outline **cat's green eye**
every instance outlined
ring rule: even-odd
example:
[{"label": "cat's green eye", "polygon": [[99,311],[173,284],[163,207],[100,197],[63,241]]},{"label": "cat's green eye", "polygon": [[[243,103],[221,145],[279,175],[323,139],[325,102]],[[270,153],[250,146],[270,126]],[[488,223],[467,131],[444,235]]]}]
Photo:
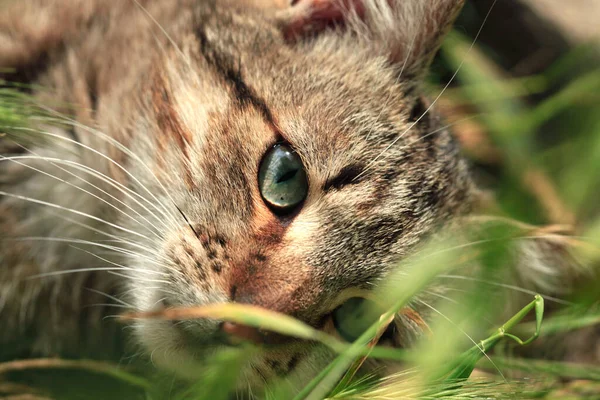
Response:
[{"label": "cat's green eye", "polygon": [[266,203],[273,209],[279,212],[289,212],[304,201],[307,195],[308,189],[308,185],[307,176],[300,158],[289,145],[279,144],[271,148],[264,157],[259,168],[258,181],[261,194]]},{"label": "cat's green eye", "polygon": [[355,297],[349,299],[335,310],[332,315],[334,325],[340,336],[345,340],[349,342],[353,342],[357,339],[376,321],[380,313],[375,304],[362,298]]}]

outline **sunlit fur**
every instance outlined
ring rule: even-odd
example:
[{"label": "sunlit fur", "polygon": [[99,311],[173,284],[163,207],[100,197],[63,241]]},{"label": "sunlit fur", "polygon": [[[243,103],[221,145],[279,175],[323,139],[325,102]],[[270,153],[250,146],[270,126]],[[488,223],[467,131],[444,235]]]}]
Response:
[{"label": "sunlit fur", "polygon": [[[23,131],[23,136],[39,138],[42,144],[25,149],[4,137],[5,156],[32,156],[0,161],[0,217],[1,245],[0,298],[2,347],[14,349],[13,354],[81,354],[100,345],[100,357],[107,357],[120,328],[101,316],[119,313],[117,309],[85,306],[103,302],[101,292],[119,298],[122,306],[144,311],[167,306],[182,306],[233,301],[247,302],[292,315],[320,329],[327,315],[351,296],[371,290],[401,260],[441,226],[470,211],[476,193],[455,142],[421,92],[420,79],[463,2],[459,0],[364,1],[362,14],[345,2],[340,11],[345,24],[334,29],[312,28],[313,1],[302,1],[290,9],[255,8],[246,2],[172,1],[29,1],[16,1],[0,17],[0,66],[17,68],[19,79],[41,85],[33,91],[50,116],[64,123],[53,129],[51,121],[40,121],[37,132]],[[153,362],[193,377],[214,349],[223,345],[217,321],[192,321],[176,324],[163,321],[143,321],[133,325],[133,338]],[[265,152],[281,139],[290,143],[300,156],[308,172],[309,194],[298,213],[284,219],[274,214],[261,199],[257,182],[257,168]],[[328,362],[328,354],[303,343],[294,343],[260,354],[243,375],[254,387],[275,374],[300,383]],[[407,318],[404,337],[419,336],[419,324]],[[84,268],[97,270],[41,277],[36,275]],[[43,200],[64,208],[38,204],[24,198]]]}]

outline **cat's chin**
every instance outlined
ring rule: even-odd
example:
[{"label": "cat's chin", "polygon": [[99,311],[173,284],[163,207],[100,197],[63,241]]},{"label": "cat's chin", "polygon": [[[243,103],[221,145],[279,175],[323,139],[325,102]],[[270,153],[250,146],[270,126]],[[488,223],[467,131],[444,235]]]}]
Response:
[{"label": "cat's chin", "polygon": [[[219,365],[218,360],[215,356],[221,351],[228,350],[225,346],[217,346],[211,349],[196,349],[192,347],[180,347],[172,346],[166,351],[151,351],[151,358],[153,365],[163,371],[174,374],[181,379],[189,381],[192,385],[203,380],[209,373],[225,373],[229,374],[231,370],[223,370],[223,365]],[[233,389],[238,395],[250,391],[255,394],[262,393],[265,388],[265,383],[268,378],[262,370],[260,372],[253,364],[260,364],[264,361],[260,355],[257,355],[252,362],[247,360],[240,366],[239,374]]]},{"label": "cat's chin", "polygon": [[[173,373],[180,378],[194,382],[202,379],[211,368],[219,368],[219,355],[235,349],[223,344],[218,340],[211,341],[209,337],[203,340],[196,342],[186,335],[182,335],[182,331],[170,321],[150,320],[137,322],[134,328],[138,341],[145,349],[145,353],[156,368],[165,372]],[[239,378],[236,384],[236,390],[245,390],[250,387],[254,390],[259,390],[264,384],[264,377],[252,367],[252,362],[247,362],[241,369]],[[260,359],[262,355],[256,354],[254,359]]]},{"label": "cat's chin", "polygon": [[[140,321],[134,327],[139,343],[143,345],[153,365],[164,372],[173,373],[179,377],[192,383],[197,382],[205,377],[207,372],[222,371],[223,365],[219,360],[225,360],[226,365],[231,365],[232,357],[240,357],[241,366],[234,390],[244,392],[249,389],[254,393],[261,393],[266,383],[276,378],[280,385],[287,386],[291,392],[295,392],[307,382],[333,359],[333,354],[325,348],[316,351],[315,346],[298,343],[267,349],[253,347],[249,353],[244,352],[247,347],[233,347],[225,345],[217,339],[212,345],[208,341],[195,344],[191,342],[169,321],[148,320]],[[232,354],[238,350],[240,354]]]},{"label": "cat's chin", "polygon": [[171,372],[183,379],[191,381],[196,381],[201,378],[206,369],[202,367],[202,364],[199,359],[185,349],[177,349],[175,348],[168,351],[151,351],[151,362],[157,367],[165,371]]}]

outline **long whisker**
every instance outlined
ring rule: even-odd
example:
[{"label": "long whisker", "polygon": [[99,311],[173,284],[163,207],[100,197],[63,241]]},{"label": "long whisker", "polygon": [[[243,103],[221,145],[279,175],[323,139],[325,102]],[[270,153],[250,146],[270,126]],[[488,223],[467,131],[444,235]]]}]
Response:
[{"label": "long whisker", "polygon": [[[124,206],[132,211],[153,227],[157,232],[161,231],[145,217],[143,216],[133,208],[114,196],[85,179],[62,167],[53,161],[51,160],[46,160],[52,165],[59,169],[80,180],[88,184],[103,193],[115,200]],[[30,149],[15,142],[18,146],[22,148],[28,152],[35,155],[39,157],[43,157],[36,153]],[[155,217],[158,221],[162,222],[156,215],[146,208],[143,208],[151,215]],[[104,178],[110,178],[98,171],[93,170]],[[126,193],[120,188],[118,188],[121,192]],[[115,184],[110,183],[114,188]],[[141,204],[134,199],[137,203],[141,205]],[[163,221],[163,225],[167,226],[166,225]],[[92,170],[94,169],[88,166]],[[102,180],[106,182],[103,178]],[[129,197],[133,199],[130,195]]]},{"label": "long whisker", "polygon": [[[113,265],[121,267],[125,270],[132,271],[137,271],[148,272],[157,275],[161,275],[165,277],[172,276],[167,273],[154,270],[151,270],[139,267],[127,267],[123,265],[113,262],[102,257],[96,254],[81,248],[74,246],[69,246],[89,254],[103,261]],[[183,273],[177,269],[151,259],[150,260],[151,263],[164,268],[170,271],[183,277]],[[136,255],[132,257],[139,256],[140,255]]]},{"label": "long whisker", "polygon": [[56,271],[45,273],[35,274],[24,279],[26,280],[30,280],[42,278],[60,276],[74,273],[89,272],[114,271],[118,271],[123,268],[117,267],[90,267],[88,268],[81,268]]},{"label": "long whisker", "polygon": [[91,215],[87,213],[66,207],[53,203],[29,197],[7,192],[3,191],[0,191],[0,195],[15,198],[17,199],[58,209],[86,217],[91,219],[105,224],[119,230],[124,231],[133,235],[141,237],[149,241],[152,241],[148,237],[138,232],[136,232],[116,224],[110,222],[98,217]]},{"label": "long whisker", "polygon": [[131,309],[128,306],[120,304],[102,303],[94,303],[96,304],[92,304],[82,307],[83,308],[102,307],[109,307],[125,309]]},{"label": "long whisker", "polygon": [[[145,255],[128,249],[116,246],[113,246],[95,242],[80,239],[66,238],[48,237],[30,236],[28,237],[4,238],[1,240],[12,241],[31,241],[35,240],[40,241],[61,242],[68,243],[72,243],[89,245],[103,248],[123,254],[130,256],[133,256],[143,258],[150,262],[160,265],[163,265],[157,262],[156,260]],[[159,254],[155,256],[160,257]]]},{"label": "long whisker", "polygon": [[144,6],[137,0],[132,0],[144,13],[149,19],[151,21],[156,25],[179,54],[191,69],[191,63],[189,58],[181,49],[173,39],[168,33]]},{"label": "long whisker", "polygon": [[[141,269],[137,268],[127,267],[123,265],[109,260],[91,252],[81,248],[74,246],[70,246],[72,247],[79,250],[84,252],[105,262],[111,265],[113,265],[119,267],[123,270],[128,271],[138,271]],[[149,272],[156,275],[160,275],[168,277],[170,275],[168,274],[163,272],[144,269],[144,272]]]},{"label": "long whisker", "polygon": [[[144,287],[144,289],[150,289],[159,291],[165,294],[169,294],[175,296],[180,296],[180,293],[177,293],[173,291],[167,289],[163,287],[155,286],[150,286],[148,287]],[[121,292],[122,297],[123,296],[127,296],[129,293],[134,292],[139,290],[139,289],[135,287],[128,290]]]},{"label": "long whisker", "polygon": [[[22,127],[7,127],[9,128],[17,130],[29,131],[45,135],[74,144],[92,152],[93,153],[107,160],[121,170],[150,195],[158,204],[162,204],[150,190],[136,177],[115,160],[93,148],[77,141],[51,132]],[[168,211],[166,208],[162,209],[158,208],[154,203],[150,202],[165,218],[173,218],[173,216],[165,214],[165,210]],[[109,137],[104,138],[114,145],[124,147],[120,143]],[[159,184],[170,199],[170,195],[159,180],[154,176],[157,180]],[[93,134],[96,131],[90,130]],[[133,154],[132,152],[127,149],[129,153]],[[135,156],[140,162],[139,157]],[[174,222],[177,220],[173,219],[171,220]],[[84,125],[83,128],[87,128]],[[146,165],[146,168],[150,169]]]},{"label": "long whisker", "polygon": [[[31,280],[59,276],[72,274],[76,273],[91,272],[106,272],[115,274],[114,270],[115,271],[119,271],[124,269],[120,267],[90,267],[88,268],[80,268],[64,270],[45,273],[36,274],[25,278],[22,280]],[[139,271],[150,273],[156,272],[151,270],[127,268],[124,270]],[[122,277],[127,277],[126,275],[122,275],[118,275]],[[159,281],[162,282],[168,282],[166,281]]]},{"label": "long whisker", "polygon": [[[142,282],[157,283],[170,284],[172,283],[166,280],[152,279],[147,279],[142,277],[136,276],[136,281]],[[131,277],[127,275],[116,272],[113,271],[115,270],[107,270],[107,272],[113,275],[121,277],[127,279],[131,279]]]},{"label": "long whisker", "polygon": [[150,308],[154,308],[161,303],[167,299],[166,297],[163,297],[159,299],[154,302],[150,307]]},{"label": "long whisker", "polygon": [[534,296],[539,294],[541,296],[546,300],[565,305],[573,305],[573,303],[562,299],[547,295],[513,285],[490,281],[482,279],[459,275],[447,274],[438,275],[439,278],[450,279],[464,280],[471,281],[504,288],[520,292],[526,294]]},{"label": "long whisker", "polygon": [[119,303],[132,309],[136,308],[131,305],[132,304],[127,303],[121,299],[101,291],[95,289],[89,288],[87,288],[88,291],[107,297],[107,298]]},{"label": "long whisker", "polygon": [[408,143],[399,148],[402,149],[407,148],[414,144],[419,142],[428,137],[452,127],[453,126],[469,120],[471,120],[477,117],[477,115],[472,115],[457,120],[443,126],[427,133],[414,140]]},{"label": "long whisker", "polygon": [[[148,171],[158,184],[174,206],[178,208],[177,204],[165,187],[152,170],[152,169],[147,166],[138,155],[134,153],[128,148],[113,138],[103,133],[85,125],[81,124],[77,121],[62,115],[62,117],[65,121],[69,121],[74,126],[79,127],[105,140],[112,145],[138,162]],[[149,193],[162,207],[166,211],[173,217],[172,221],[174,226],[178,226],[177,221],[170,210],[161,202],[138,180],[126,171],[125,172],[129,175]],[[60,116],[61,114],[51,109],[48,109],[49,112]],[[180,212],[188,224],[187,217]],[[113,159],[107,158],[118,165]],[[196,236],[198,236],[195,231]]]},{"label": "long whisker", "polygon": [[[102,235],[111,238],[114,242],[131,246],[147,252],[156,256],[160,258],[161,256],[153,249],[134,242],[132,242],[120,236],[114,235],[96,228],[89,225],[65,216],[56,213],[50,212],[54,215],[68,222],[85,228]],[[167,261],[167,259],[163,257],[163,259]]]},{"label": "long whisker", "polygon": [[460,303],[454,299],[451,298],[441,294],[437,293],[433,291],[427,290],[423,290],[423,293],[429,294],[429,295],[437,297],[457,305]]},{"label": "long whisker", "polygon": [[[568,305],[572,305],[572,303],[568,301],[548,295],[516,286],[512,285],[479,279],[460,275],[443,274],[439,274],[435,276],[437,278],[460,279],[483,283],[493,286],[509,289],[533,296],[537,294],[541,295],[545,300],[554,302],[558,304]],[[423,256],[423,259],[431,257],[438,254],[451,251],[491,242],[499,240],[506,240],[506,238],[503,239],[499,238],[497,239],[489,239],[474,241],[472,242],[446,248],[433,252],[427,254]],[[402,275],[409,275],[405,272],[396,272]],[[539,239],[544,237],[535,237]]]},{"label": "long whisker", "polygon": [[[415,34],[412,39],[410,44],[402,66],[400,71],[392,87],[394,87],[397,85],[401,78],[413,49],[414,43],[415,43],[417,34]],[[374,130],[374,125],[373,125],[364,139],[367,140],[371,137],[370,136]],[[392,92],[390,92],[387,97],[383,104],[387,105],[392,95]],[[376,120],[377,122],[383,113],[384,109],[382,108],[377,117]]]},{"label": "long whisker", "polygon": [[[136,154],[127,147],[115,139],[96,129],[92,128],[56,111],[41,105],[40,106],[48,112],[58,116],[61,122],[66,123],[79,128],[100,138],[130,157],[139,163],[151,175],[160,187],[163,192],[173,204],[176,204],[170,193],[149,166]],[[162,206],[163,210],[167,212],[171,217],[171,222],[176,226],[178,225],[176,215],[170,210],[145,186],[136,178],[128,172],[114,160],[109,157],[103,156],[108,160],[115,164],[125,172],[149,194],[150,194],[155,201]],[[151,204],[158,210],[157,206],[151,202]],[[88,148],[88,146],[84,146],[84,148]]]},{"label": "long whisker", "polygon": [[[4,157],[8,160],[30,159],[36,160],[37,159],[49,162],[55,164],[62,164],[67,165],[97,178],[108,184],[121,192],[159,221],[167,228],[168,225],[133,196],[134,195],[145,201],[149,204],[153,205],[153,203],[149,201],[138,193],[132,190],[110,177],[86,165],[70,160],[42,156],[18,155],[19,156]],[[121,202],[118,198],[117,201]]]},{"label": "long whisker", "polygon": [[455,327],[477,347],[481,352],[485,356],[498,372],[504,381],[506,381],[506,379],[499,368],[487,354],[483,348],[462,328],[443,313],[434,307],[423,301],[417,299],[416,301],[435,312]]},{"label": "long whisker", "polygon": [[[428,290],[423,290],[423,294],[424,293],[440,298],[456,305],[460,305],[464,304],[454,299],[436,292]],[[458,291],[464,293],[468,293],[468,291],[466,290],[455,288],[444,288],[444,291]],[[484,317],[482,317],[486,322],[491,323],[493,321],[488,318]]]},{"label": "long whisker", "polygon": [[[112,203],[89,191],[83,188],[45,171],[39,169],[21,162],[14,159],[10,159],[1,155],[0,156],[0,161],[10,161],[27,168],[49,177],[79,190],[101,201],[117,211],[122,214],[139,224],[145,227],[141,222]],[[110,196],[114,198],[115,197],[110,195],[101,189],[98,188],[94,185],[84,180],[86,182]],[[160,235],[156,232],[151,231],[157,238],[161,239]],[[149,224],[154,227],[158,230],[155,226],[148,221]]]}]

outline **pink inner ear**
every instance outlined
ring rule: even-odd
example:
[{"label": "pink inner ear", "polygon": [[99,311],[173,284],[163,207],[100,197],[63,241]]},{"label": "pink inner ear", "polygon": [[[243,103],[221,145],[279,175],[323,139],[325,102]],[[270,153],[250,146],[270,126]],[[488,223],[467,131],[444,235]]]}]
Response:
[{"label": "pink inner ear", "polygon": [[422,76],[428,67],[443,38],[466,0],[296,0],[291,6],[279,14],[278,22],[285,38],[292,41],[317,34],[328,27],[344,25],[350,33],[355,33],[357,37],[372,46],[374,50],[387,57],[390,63],[396,65],[402,63],[404,71],[410,76]]},{"label": "pink inner ear", "polygon": [[284,31],[285,35],[289,40],[304,35],[317,33],[330,26],[339,25],[343,25],[345,16],[350,12],[354,12],[360,16],[364,15],[364,3],[360,0],[292,0],[293,15],[287,24]]}]

